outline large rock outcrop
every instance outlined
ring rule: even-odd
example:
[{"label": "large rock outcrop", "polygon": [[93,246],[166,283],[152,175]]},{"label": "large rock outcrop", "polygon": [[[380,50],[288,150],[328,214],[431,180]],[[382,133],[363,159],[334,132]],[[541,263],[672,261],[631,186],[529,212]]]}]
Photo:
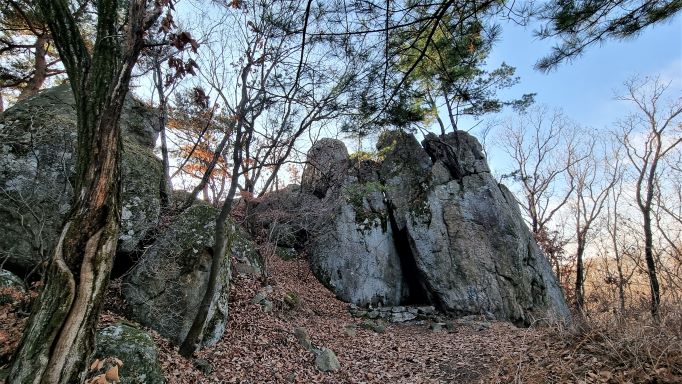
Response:
[{"label": "large rock outcrop", "polygon": [[[216,209],[208,204],[198,202],[181,214],[150,244],[141,260],[128,274],[123,281],[123,296],[126,303],[128,316],[144,325],[151,327],[175,343],[180,344],[188,333],[207,287],[213,254],[212,248],[214,240]],[[224,331],[228,313],[228,298],[230,271],[229,257],[225,256],[219,274],[219,285],[208,316],[208,326],[204,333],[203,345],[211,345],[218,341]],[[230,236],[235,232],[235,228],[228,226]]]},{"label": "large rock outcrop", "polygon": [[[552,314],[558,318],[568,318],[568,308],[548,263],[524,223],[515,200],[507,188],[497,182],[490,173],[481,146],[475,138],[460,131],[441,137],[429,134],[421,144],[410,134],[394,130],[381,135],[377,146],[382,158],[379,162],[350,160],[341,142],[328,139],[311,147],[308,160],[315,168],[303,181],[297,197],[286,200],[304,202],[297,207],[305,211],[317,206],[326,207],[330,214],[319,216],[315,232],[309,234],[309,260],[315,275],[341,299],[360,305],[431,304],[446,312],[457,315],[482,314],[512,321],[518,324],[527,324],[534,319]],[[272,200],[265,199],[269,209],[280,209]]]},{"label": "large rock outcrop", "polygon": [[[126,276],[123,282],[123,296],[127,303],[128,315],[145,325],[154,328],[177,344],[183,340],[189,328],[206,289],[211,262],[216,209],[200,201],[179,215],[167,216],[160,220],[161,209],[160,188],[163,178],[161,162],[153,153],[156,135],[157,116],[141,103],[128,98],[121,119],[122,133],[121,186],[121,224],[119,241],[112,277]],[[22,275],[50,257],[63,220],[68,213],[73,192],[71,185],[75,157],[76,119],[73,96],[68,86],[60,86],[43,92],[10,108],[0,116],[0,254],[0,263],[9,270]],[[221,280],[209,315],[210,323],[204,333],[203,344],[213,344],[222,336],[227,319],[227,299],[232,256],[239,271],[260,274],[263,270],[259,254],[246,234],[233,224],[228,226],[231,245],[220,272]],[[176,192],[177,201],[187,199],[187,193]]]},{"label": "large rock outcrop", "polygon": [[[5,268],[21,273],[26,272],[50,256],[63,221],[69,210],[73,193],[72,182],[75,157],[76,124],[75,103],[69,85],[63,85],[45,91],[12,107],[0,115],[0,233],[0,260],[7,258]],[[150,228],[155,227],[160,211],[159,186],[163,177],[160,161],[154,156],[153,149],[157,136],[154,126],[157,120],[156,115],[141,103],[128,97],[121,120],[123,136],[122,165],[122,210],[119,251],[131,253]]]}]

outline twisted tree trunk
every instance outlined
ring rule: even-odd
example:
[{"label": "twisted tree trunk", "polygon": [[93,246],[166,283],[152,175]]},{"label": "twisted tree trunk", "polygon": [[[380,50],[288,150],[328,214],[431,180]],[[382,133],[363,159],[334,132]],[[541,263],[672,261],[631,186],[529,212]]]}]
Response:
[{"label": "twisted tree trunk", "polygon": [[119,221],[119,203],[120,117],[132,70],[141,49],[144,30],[160,13],[161,9],[158,2],[153,14],[146,15],[146,0],[133,0],[129,2],[128,22],[125,39],[112,38],[120,34],[118,22],[120,7],[118,0],[101,0],[96,3],[98,12],[97,37],[92,55],[88,51],[66,0],[37,0],[37,6],[48,24],[67,72],[76,102],[77,122],[77,137],[74,200],[46,273],[45,285],[35,305],[20,345],[13,359],[13,363],[8,379],[8,383],[67,383],[82,382],[94,347],[96,326],[109,278],[118,239]]}]

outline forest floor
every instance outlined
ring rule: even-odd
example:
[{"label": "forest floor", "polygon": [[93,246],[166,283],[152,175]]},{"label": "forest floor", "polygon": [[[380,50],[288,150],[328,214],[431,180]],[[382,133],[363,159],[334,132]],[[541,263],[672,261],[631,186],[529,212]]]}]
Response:
[{"label": "forest floor", "polygon": [[[629,339],[616,326],[606,325],[606,329],[577,331],[543,325],[520,329],[506,322],[453,322],[453,328],[434,331],[426,324],[387,324],[383,332],[362,328],[363,319],[351,317],[347,304],[338,300],[313,276],[304,260],[284,261],[273,256],[269,261],[267,282],[245,275],[233,276],[227,331],[220,342],[199,352],[193,361],[179,356],[175,347],[152,331],[159,348],[161,363],[168,383],[502,383],[682,383],[682,322],[679,318],[663,331],[646,328]],[[296,327],[306,328],[313,346],[330,348],[338,357],[341,367],[337,372],[321,372],[314,366],[315,355],[304,348],[293,333]],[[0,307],[0,354],[6,354],[17,345],[25,318]],[[267,313],[260,304],[252,303],[254,297],[266,283],[274,289],[267,295],[274,307]],[[114,312],[104,311],[101,325],[120,319]],[[195,367],[196,359],[204,359],[211,368],[210,374]],[[649,354],[640,358],[632,357],[640,353]],[[292,305],[292,297],[299,299]]]}]

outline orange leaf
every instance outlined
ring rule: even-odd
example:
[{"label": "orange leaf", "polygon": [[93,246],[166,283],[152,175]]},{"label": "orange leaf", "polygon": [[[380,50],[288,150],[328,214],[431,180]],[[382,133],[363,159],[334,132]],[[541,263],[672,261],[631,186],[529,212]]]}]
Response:
[{"label": "orange leaf", "polygon": [[118,366],[116,365],[115,365],[109,369],[106,373],[105,376],[107,380],[115,382],[118,382],[119,380]]}]

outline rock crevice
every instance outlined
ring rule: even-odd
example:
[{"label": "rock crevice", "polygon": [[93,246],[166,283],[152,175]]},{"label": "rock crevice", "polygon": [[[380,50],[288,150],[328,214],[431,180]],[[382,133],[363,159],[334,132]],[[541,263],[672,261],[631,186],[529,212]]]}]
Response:
[{"label": "rock crevice", "polygon": [[300,188],[289,188],[286,193],[265,198],[260,213],[280,209],[285,205],[292,211],[314,207],[325,207],[328,214],[309,217],[305,223],[290,220],[287,224],[293,231],[314,227],[315,231],[309,233],[308,253],[310,266],[318,278],[341,299],[357,305],[390,306],[409,304],[433,305],[442,311],[457,315],[485,315],[526,325],[538,318],[552,315],[559,319],[568,319],[567,305],[548,263],[531,236],[509,191],[491,176],[480,142],[461,130],[440,137],[429,133],[421,144],[412,135],[397,130],[381,134],[377,146],[381,161],[350,159],[343,142],[327,139],[315,143],[308,154],[308,165]]}]

